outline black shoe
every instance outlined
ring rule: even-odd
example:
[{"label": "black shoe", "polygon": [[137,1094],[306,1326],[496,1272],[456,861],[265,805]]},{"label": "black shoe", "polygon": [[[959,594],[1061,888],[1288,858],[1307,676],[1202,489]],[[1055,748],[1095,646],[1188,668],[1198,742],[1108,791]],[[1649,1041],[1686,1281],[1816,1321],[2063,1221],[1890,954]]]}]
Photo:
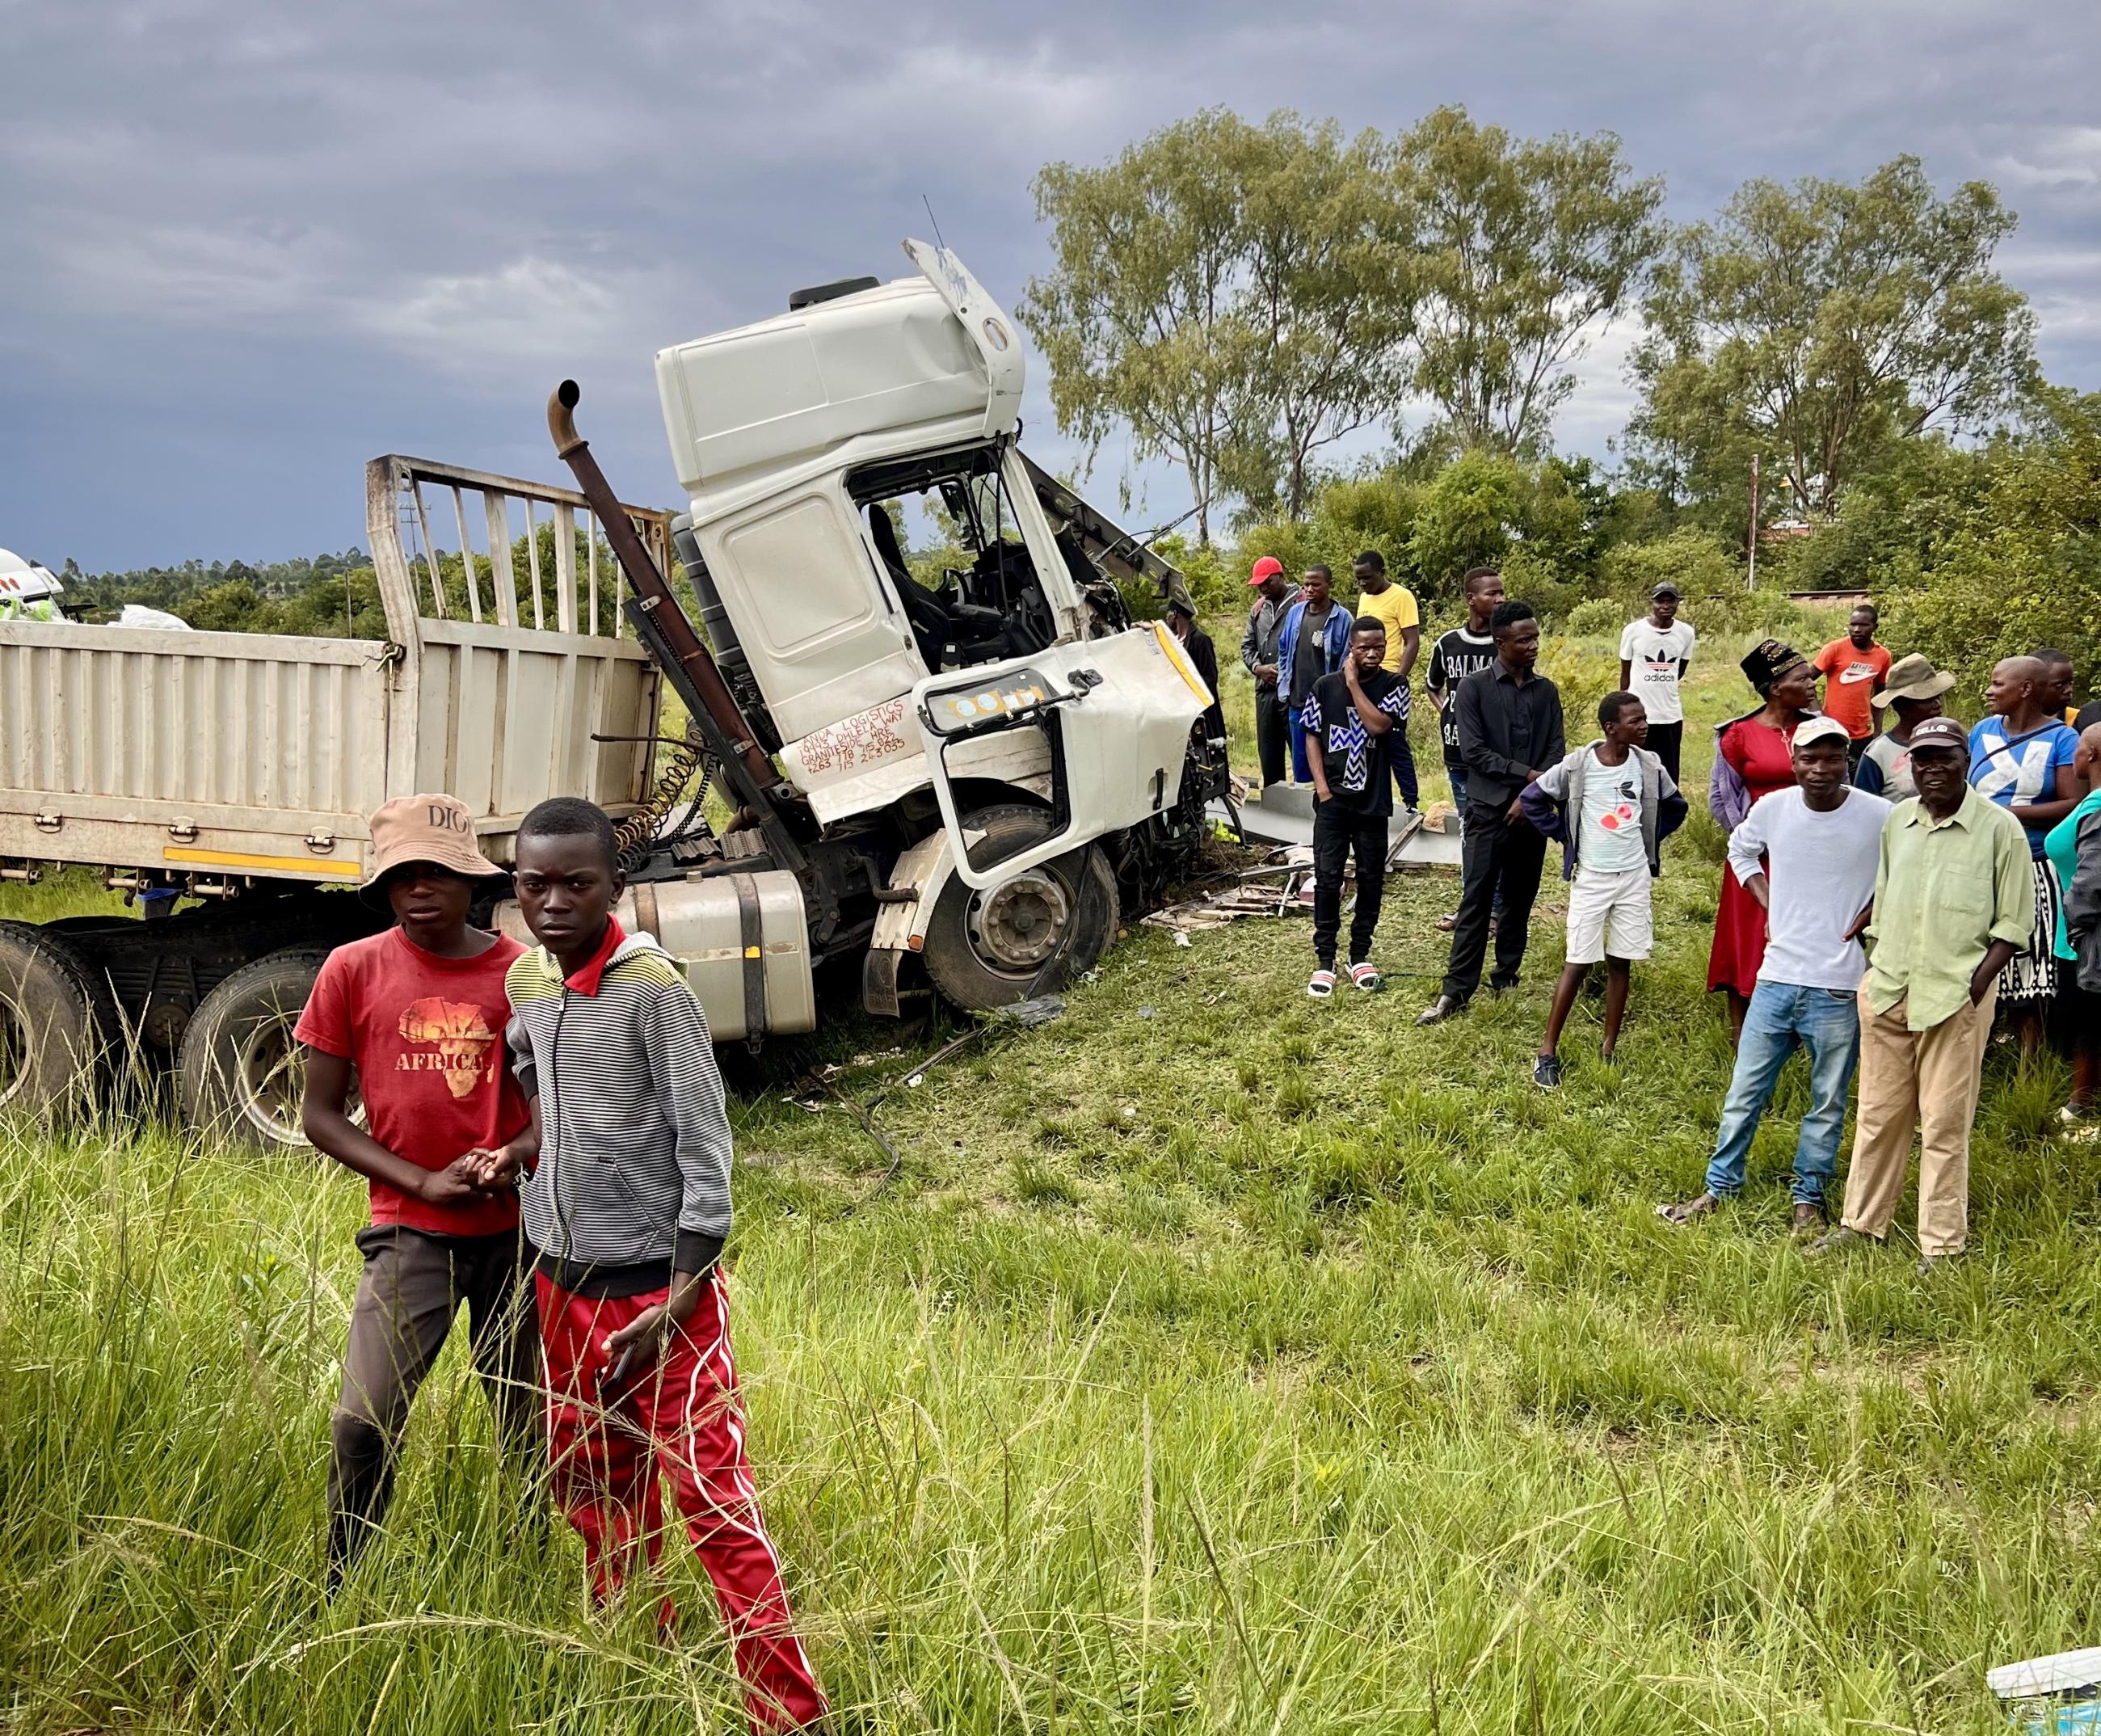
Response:
[{"label": "black shoe", "polygon": [[1543,1054],[1536,1057],[1532,1075],[1534,1084],[1542,1089],[1553,1090],[1560,1088],[1563,1081],[1562,1067],[1557,1056]]},{"label": "black shoe", "polygon": [[1466,1003],[1463,1000],[1449,994],[1440,994],[1427,1009],[1419,1016],[1415,1022],[1419,1026],[1432,1025],[1444,1021],[1464,1012]]}]

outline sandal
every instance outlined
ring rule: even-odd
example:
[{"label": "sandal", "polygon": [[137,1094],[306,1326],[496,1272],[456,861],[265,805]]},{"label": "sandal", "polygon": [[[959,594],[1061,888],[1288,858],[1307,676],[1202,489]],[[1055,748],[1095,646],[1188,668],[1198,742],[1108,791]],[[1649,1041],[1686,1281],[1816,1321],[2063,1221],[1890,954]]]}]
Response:
[{"label": "sandal", "polygon": [[1384,986],[1383,979],[1375,966],[1367,961],[1351,963],[1349,968],[1349,975],[1354,986],[1359,990],[1372,993],[1382,992]]},{"label": "sandal", "polygon": [[1439,932],[1449,932],[1455,931],[1458,919],[1457,912],[1440,917],[1436,922],[1435,926]]},{"label": "sandal", "polygon": [[1319,968],[1313,972],[1309,981],[1306,992],[1310,998],[1325,999],[1332,996],[1338,981],[1335,972],[1328,968]]}]

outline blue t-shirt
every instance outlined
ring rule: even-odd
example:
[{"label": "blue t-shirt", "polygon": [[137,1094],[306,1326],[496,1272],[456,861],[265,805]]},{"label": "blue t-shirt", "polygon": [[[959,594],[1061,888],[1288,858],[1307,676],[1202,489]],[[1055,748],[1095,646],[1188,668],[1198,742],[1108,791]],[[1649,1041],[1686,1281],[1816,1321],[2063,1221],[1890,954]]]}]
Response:
[{"label": "blue t-shirt", "polygon": [[[1992,715],[1975,726],[1970,734],[1970,784],[1981,795],[2002,808],[2055,799],[2058,768],[2072,764],[2079,737],[2070,727],[2055,719],[2025,735],[2010,736],[2004,718]],[[2028,830],[2032,857],[2041,860],[2049,826]]]}]

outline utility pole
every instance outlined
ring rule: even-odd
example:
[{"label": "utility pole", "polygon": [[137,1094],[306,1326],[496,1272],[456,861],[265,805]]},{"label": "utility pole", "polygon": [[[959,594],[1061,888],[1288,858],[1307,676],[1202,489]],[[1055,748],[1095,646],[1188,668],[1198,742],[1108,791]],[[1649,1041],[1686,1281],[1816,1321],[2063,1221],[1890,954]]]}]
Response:
[{"label": "utility pole", "polygon": [[1760,457],[1754,452],[1751,463],[1749,518],[1748,540],[1747,589],[1755,590],[1757,552],[1758,537],[1760,480]]}]

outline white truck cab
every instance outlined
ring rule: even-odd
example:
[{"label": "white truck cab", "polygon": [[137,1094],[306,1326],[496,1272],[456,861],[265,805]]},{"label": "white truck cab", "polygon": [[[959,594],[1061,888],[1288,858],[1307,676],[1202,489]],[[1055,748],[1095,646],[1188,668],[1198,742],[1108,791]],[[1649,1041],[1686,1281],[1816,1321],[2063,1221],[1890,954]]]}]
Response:
[{"label": "white truck cab", "polygon": [[[913,835],[884,884],[873,946],[878,955],[943,944],[930,927],[951,874],[971,895],[965,940],[989,948],[999,981],[968,990],[935,959],[928,966],[950,998],[983,1005],[1031,978],[1045,954],[1008,944],[1001,921],[1024,901],[1045,933],[1073,919],[1077,888],[1025,879],[1104,839],[1170,816],[1212,791],[1184,790],[1192,726],[1212,697],[1165,627],[1130,623],[1110,572],[1178,586],[1178,577],[1028,460],[1017,443],[1026,364],[1020,336],[1006,311],[946,249],[906,241],[915,273],[888,283],[860,278],[797,293],[783,315],[660,351],[655,369],[671,456],[689,506],[672,531],[719,666],[752,726],[821,827],[896,814],[909,835],[915,813],[944,844]],[[973,560],[933,589],[911,571],[897,529],[915,507],[944,512]],[[1037,808],[1038,824],[1006,818],[992,846],[974,816],[1019,802]],[[868,977],[871,1005],[889,999],[879,957]]]}]

